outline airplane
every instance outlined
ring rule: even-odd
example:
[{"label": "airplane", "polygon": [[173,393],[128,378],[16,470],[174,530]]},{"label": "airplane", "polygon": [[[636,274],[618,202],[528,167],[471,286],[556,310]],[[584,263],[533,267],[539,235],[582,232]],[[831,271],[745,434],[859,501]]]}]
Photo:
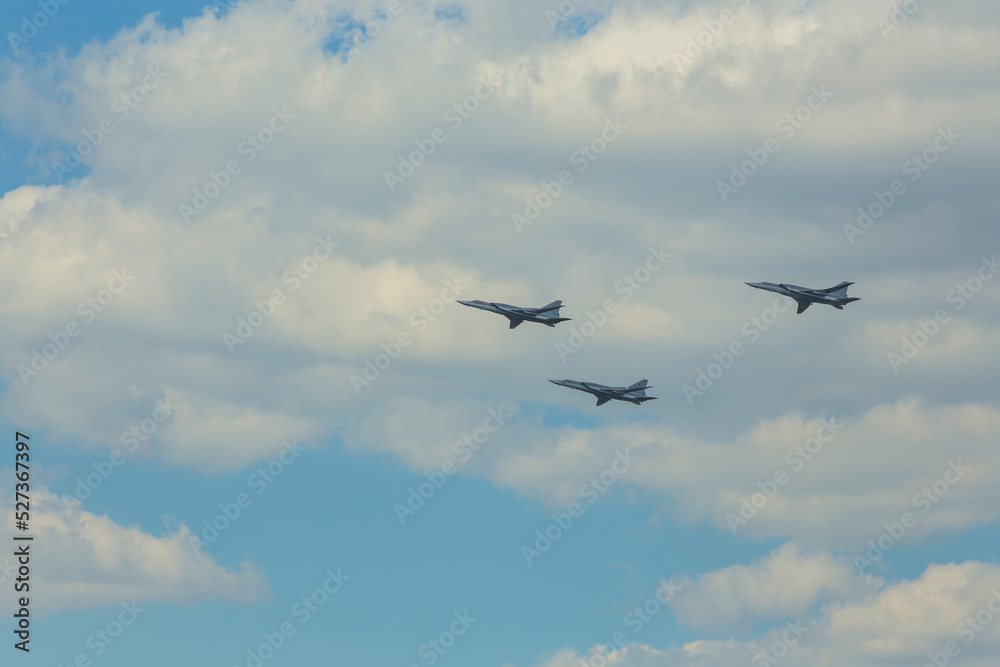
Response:
[{"label": "airplane", "polygon": [[759,283],[748,283],[748,285],[755,288],[773,292],[792,298],[798,303],[797,315],[803,313],[811,304],[816,303],[830,305],[842,311],[844,305],[861,299],[847,296],[847,289],[854,282],[843,282],[833,287],[824,289],[813,289],[787,284],[777,284],[765,282]]},{"label": "airplane", "polygon": [[515,329],[524,321],[542,323],[554,328],[557,323],[570,320],[572,318],[559,318],[559,310],[563,305],[561,300],[554,301],[540,308],[523,308],[495,302],[486,302],[479,300],[466,301],[458,300],[457,302],[463,305],[484,310],[502,315],[508,318],[510,322],[509,329]]},{"label": "airplane", "polygon": [[647,379],[643,379],[628,387],[611,387],[599,384],[566,379],[561,381],[555,380],[548,380],[558,385],[590,393],[597,397],[597,407],[602,405],[613,399],[630,402],[637,405],[649,400],[656,400],[656,397],[649,397],[645,395],[645,390],[649,388]]}]

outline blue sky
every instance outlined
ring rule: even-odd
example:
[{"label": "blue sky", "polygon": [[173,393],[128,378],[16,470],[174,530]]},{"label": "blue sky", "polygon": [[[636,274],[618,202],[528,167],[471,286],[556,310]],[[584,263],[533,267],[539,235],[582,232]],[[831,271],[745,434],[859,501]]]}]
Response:
[{"label": "blue sky", "polygon": [[[11,665],[177,665],[414,665],[683,667],[768,664],[762,650],[781,651],[783,665],[917,665],[955,640],[964,665],[989,666],[1000,646],[1000,624],[987,623],[966,642],[959,624],[1000,590],[996,432],[1000,425],[995,362],[1000,345],[996,171],[996,7],[983,0],[949,12],[930,3],[904,18],[860,0],[568,3],[246,1],[214,13],[199,3],[86,3],[70,0],[15,54],[7,37],[0,59],[0,313],[0,426],[11,438],[0,467],[4,543],[12,544],[13,432],[31,434],[34,551],[31,654],[3,646]],[[750,289],[743,282],[770,281],[826,287],[845,280],[861,300],[840,311],[818,305],[797,316],[782,297]],[[528,323],[512,331],[500,317],[456,305],[456,297],[536,306],[562,298],[565,322],[552,329]],[[648,377],[656,402],[595,406],[591,397],[546,383],[563,377],[623,386]],[[5,35],[40,8],[18,0],[2,11]],[[441,486],[401,524],[399,507],[436,480]],[[112,630],[128,605],[143,609],[108,646],[94,637]],[[54,175],[68,145],[88,154],[67,178]],[[8,562],[0,557],[0,607],[15,609]],[[547,528],[559,536],[529,564],[523,554]],[[285,623],[294,630],[273,653],[258,648]],[[575,502],[585,509],[565,530],[551,527]],[[470,457],[458,443],[478,431],[486,440]],[[784,640],[789,621],[810,628],[800,642]],[[620,475],[606,472],[626,451],[636,462]],[[880,539],[889,546],[868,567],[857,567]],[[761,507],[731,531],[745,499]],[[302,598],[324,599],[303,624]],[[636,633],[635,606],[656,610]],[[665,580],[678,587],[665,603],[654,597]]]}]

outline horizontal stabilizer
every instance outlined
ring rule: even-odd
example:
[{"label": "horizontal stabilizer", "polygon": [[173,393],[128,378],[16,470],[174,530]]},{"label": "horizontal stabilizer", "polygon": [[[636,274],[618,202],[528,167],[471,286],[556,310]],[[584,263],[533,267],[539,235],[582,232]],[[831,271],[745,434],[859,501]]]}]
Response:
[{"label": "horizontal stabilizer", "polygon": [[830,304],[839,310],[843,310],[844,305],[860,300],[860,298],[844,298],[840,303]]}]

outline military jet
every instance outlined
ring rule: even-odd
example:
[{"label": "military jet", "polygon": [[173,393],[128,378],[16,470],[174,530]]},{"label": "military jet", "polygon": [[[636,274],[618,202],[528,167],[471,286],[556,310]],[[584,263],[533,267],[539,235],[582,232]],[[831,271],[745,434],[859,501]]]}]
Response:
[{"label": "military jet", "polygon": [[560,322],[567,321],[571,318],[559,318],[559,310],[562,306],[562,301],[557,300],[540,308],[523,308],[495,302],[486,302],[479,300],[466,301],[458,300],[460,304],[496,313],[507,317],[510,322],[509,329],[515,329],[524,321],[541,323],[553,327]]},{"label": "military jet", "polygon": [[833,287],[824,289],[813,289],[787,284],[776,284],[767,282],[753,283],[746,284],[755,288],[773,292],[790,297],[798,303],[797,314],[801,314],[813,303],[830,305],[842,311],[844,305],[859,300],[859,298],[847,297],[847,289],[854,282],[843,282]]},{"label": "military jet", "polygon": [[613,399],[630,402],[638,405],[649,400],[656,400],[656,397],[649,397],[645,395],[645,390],[649,388],[647,379],[643,379],[628,387],[611,387],[599,384],[566,379],[564,380],[548,380],[558,385],[590,393],[597,397],[597,407],[602,405]]}]

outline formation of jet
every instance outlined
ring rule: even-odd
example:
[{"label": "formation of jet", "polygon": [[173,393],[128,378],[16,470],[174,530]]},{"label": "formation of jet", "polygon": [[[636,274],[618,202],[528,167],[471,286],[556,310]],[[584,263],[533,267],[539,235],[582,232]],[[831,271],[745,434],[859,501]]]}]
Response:
[{"label": "formation of jet", "polygon": [[645,391],[649,387],[646,378],[628,387],[612,387],[594,383],[566,379],[564,380],[549,380],[555,384],[590,393],[597,398],[596,406],[600,406],[611,400],[626,401],[638,405],[649,400],[656,400],[656,397],[646,396]]},{"label": "formation of jet", "polygon": [[460,304],[496,313],[507,317],[510,322],[509,329],[514,329],[525,321],[545,324],[551,327],[560,322],[567,321],[571,318],[559,318],[559,310],[562,306],[562,300],[557,300],[539,308],[523,308],[495,302],[485,302],[480,300],[464,301],[458,300]]},{"label": "formation of jet", "polygon": [[[783,295],[793,299],[798,303],[797,314],[801,314],[813,303],[826,304],[842,310],[843,306],[860,299],[847,296],[847,288],[855,283],[843,282],[827,289],[812,289],[795,285],[764,282],[758,283],[747,282],[749,286]],[[460,304],[499,314],[507,318],[510,323],[509,329],[514,329],[524,322],[536,322],[552,327],[559,323],[571,319],[559,317],[559,311],[563,304],[559,299],[539,308],[524,308],[500,303],[477,300],[467,301],[458,300]],[[649,382],[645,379],[627,387],[617,387],[566,379],[562,380],[549,380],[554,384],[589,393],[597,398],[597,407],[613,400],[624,401],[639,405],[646,401],[656,399],[645,394]]]},{"label": "formation of jet", "polygon": [[833,287],[822,289],[813,289],[787,284],[776,284],[767,282],[755,283],[747,283],[747,285],[755,288],[773,292],[792,298],[798,303],[797,314],[802,314],[812,303],[826,304],[842,310],[844,305],[859,300],[859,298],[847,297],[847,288],[854,283],[850,282],[843,282]]}]

